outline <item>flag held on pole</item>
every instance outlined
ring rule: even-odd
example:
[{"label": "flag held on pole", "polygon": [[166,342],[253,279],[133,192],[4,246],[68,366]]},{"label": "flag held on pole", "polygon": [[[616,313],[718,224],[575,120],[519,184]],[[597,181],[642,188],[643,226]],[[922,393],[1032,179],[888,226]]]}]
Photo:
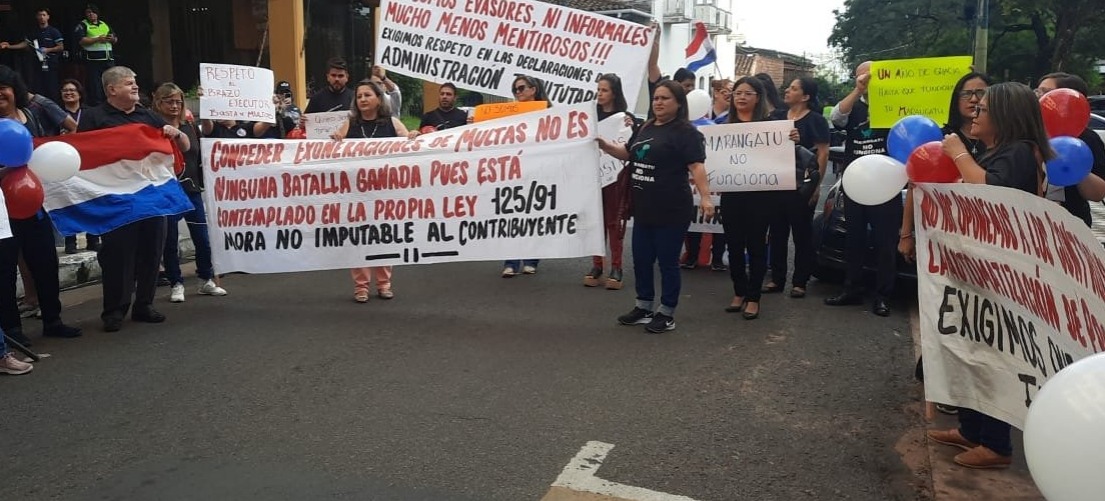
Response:
[{"label": "flag held on pole", "polygon": [[694,36],[690,43],[686,49],[686,60],[685,67],[692,72],[696,72],[700,69],[716,62],[716,52],[705,25],[702,21],[698,21],[694,24],[695,28]]}]

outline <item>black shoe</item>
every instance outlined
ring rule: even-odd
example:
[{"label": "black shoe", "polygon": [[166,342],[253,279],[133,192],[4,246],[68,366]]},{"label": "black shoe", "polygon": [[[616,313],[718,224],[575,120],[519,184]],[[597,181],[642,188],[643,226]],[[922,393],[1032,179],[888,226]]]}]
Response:
[{"label": "black shoe", "polygon": [[617,320],[621,325],[637,325],[650,323],[654,316],[653,312],[638,307],[634,307],[629,313],[619,316]]},{"label": "black shoe", "polygon": [[159,274],[157,282],[157,286],[159,287],[164,286],[168,286],[172,285],[171,281],[169,280],[167,276],[163,274]]},{"label": "black shoe", "polygon": [[[745,311],[741,314],[745,320],[752,320],[757,319],[760,311],[759,308],[759,301],[746,301],[745,306]],[[747,308],[749,304],[756,304],[756,312],[748,312]]]},{"label": "black shoe", "polygon": [[86,250],[88,251],[97,252],[101,249],[101,244],[98,242],[89,242],[86,246]]},{"label": "black shoe", "polygon": [[43,334],[45,337],[68,338],[74,338],[79,337],[83,334],[81,329],[63,324],[60,321],[49,326],[45,326],[43,330]]},{"label": "black shoe", "polygon": [[118,332],[122,328],[123,318],[108,318],[103,320],[103,328],[104,332]]},{"label": "black shoe", "polygon": [[132,314],[132,320],[134,321],[150,323],[160,323],[166,320],[165,316],[151,307],[149,307],[142,309],[136,309]]},{"label": "black shoe", "polygon": [[692,261],[687,261],[689,262],[684,262],[680,264],[680,268],[682,269],[691,270],[695,269],[697,265],[696,262]]},{"label": "black shoe", "polygon": [[657,334],[673,330],[675,329],[675,322],[673,317],[659,313],[655,313],[650,321],[646,326],[646,331],[650,333]]},{"label": "black shoe", "polygon": [[835,296],[829,297],[824,300],[824,304],[831,306],[858,305],[862,303],[863,299],[862,295],[854,292],[845,291]]},{"label": "black shoe", "polygon": [[22,333],[21,329],[12,329],[3,333],[16,342],[26,347],[32,346],[31,341]]},{"label": "black shoe", "polygon": [[69,255],[76,254],[78,251],[77,247],[75,242],[71,244],[69,243],[65,243],[64,253]]},{"label": "black shoe", "polygon": [[715,264],[711,264],[711,270],[714,271],[728,271],[728,267],[722,263],[718,262],[720,263]]},{"label": "black shoe", "polygon": [[873,307],[873,312],[877,315],[883,317],[888,317],[892,311],[886,301],[882,299],[875,300]]}]

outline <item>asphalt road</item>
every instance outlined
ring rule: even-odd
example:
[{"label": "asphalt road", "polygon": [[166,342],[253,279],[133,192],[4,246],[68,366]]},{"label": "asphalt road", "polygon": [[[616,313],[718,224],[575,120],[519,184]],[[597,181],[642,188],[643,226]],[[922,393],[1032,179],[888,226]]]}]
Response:
[{"label": "asphalt road", "polygon": [[3,400],[1,476],[6,499],[125,500],[275,500],[279,499],[538,500],[584,443],[595,440],[617,445],[597,474],[604,479],[702,500],[917,499],[916,478],[895,450],[895,444],[923,424],[904,409],[917,400],[907,313],[911,292],[903,293],[891,318],[876,317],[865,307],[829,308],[820,303],[836,286],[813,282],[808,299],[765,296],[760,319],[751,322],[723,312],[731,293],[727,274],[702,270],[687,271],[675,332],[647,336],[641,327],[617,326],[613,318],[632,307],[634,292],[584,288],[580,283],[589,260],[544,261],[538,275],[501,280],[496,262],[396,268],[394,300],[355,304],[347,272],[237,276],[223,280],[231,295],[220,299],[189,294],[186,304],[167,304],[168,288],[161,288],[157,305],[170,319],[160,326],[127,322],[120,333],[102,333],[98,317],[98,286],[65,293],[66,319],[87,330],[79,340],[38,340],[36,326],[27,325],[38,350],[52,354],[28,376],[0,378]]}]

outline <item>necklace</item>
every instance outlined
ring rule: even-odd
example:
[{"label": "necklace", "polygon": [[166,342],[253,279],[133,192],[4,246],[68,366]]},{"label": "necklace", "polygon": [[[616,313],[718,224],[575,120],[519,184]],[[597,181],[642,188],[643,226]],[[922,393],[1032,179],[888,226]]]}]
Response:
[{"label": "necklace", "polygon": [[374,125],[371,134],[365,134],[364,124],[362,122],[359,126],[363,138],[373,138],[376,132],[379,125],[379,120],[374,121]]}]

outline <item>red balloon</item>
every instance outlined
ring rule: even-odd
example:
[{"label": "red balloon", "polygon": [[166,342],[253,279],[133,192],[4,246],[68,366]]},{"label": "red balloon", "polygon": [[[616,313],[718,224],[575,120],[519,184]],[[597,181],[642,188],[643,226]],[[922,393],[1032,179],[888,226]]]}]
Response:
[{"label": "red balloon", "polygon": [[1072,89],[1063,88],[1050,91],[1039,98],[1044,126],[1050,138],[1065,136],[1078,137],[1087,127],[1090,117],[1090,106],[1087,98],[1079,92]]},{"label": "red balloon", "polygon": [[42,207],[44,199],[44,192],[42,184],[36,175],[29,169],[25,167],[4,169],[6,173],[0,183],[0,189],[3,193],[9,217],[13,219],[25,219],[33,217]]},{"label": "red balloon", "polygon": [[906,166],[907,175],[913,183],[951,183],[960,179],[961,175],[952,158],[948,157],[942,150],[942,145],[940,141],[931,141],[916,148],[909,157]]},{"label": "red balloon", "polygon": [[304,130],[298,127],[297,127],[289,131],[286,135],[286,139],[306,139],[306,135]]}]

